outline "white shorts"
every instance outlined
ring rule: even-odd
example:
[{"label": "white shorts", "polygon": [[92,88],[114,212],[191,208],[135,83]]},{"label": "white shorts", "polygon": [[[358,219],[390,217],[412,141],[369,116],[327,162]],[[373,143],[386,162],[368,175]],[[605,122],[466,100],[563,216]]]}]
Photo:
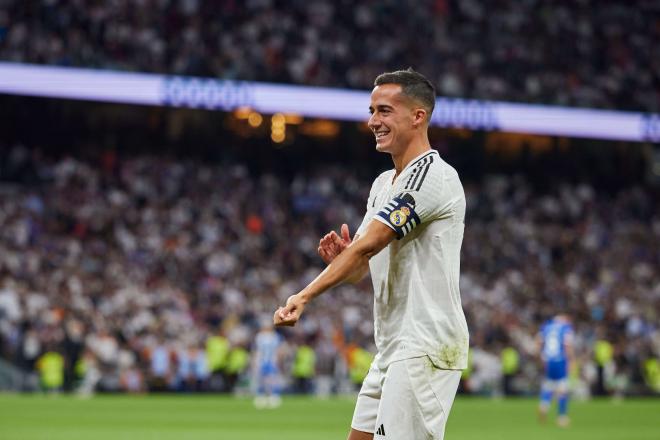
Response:
[{"label": "white shorts", "polygon": [[436,369],[427,356],[399,361],[394,362],[385,370],[381,370],[373,363],[359,393],[351,426],[355,430],[374,434],[374,439],[395,439],[400,440],[443,439],[447,419],[454,400],[461,376],[461,371]]}]

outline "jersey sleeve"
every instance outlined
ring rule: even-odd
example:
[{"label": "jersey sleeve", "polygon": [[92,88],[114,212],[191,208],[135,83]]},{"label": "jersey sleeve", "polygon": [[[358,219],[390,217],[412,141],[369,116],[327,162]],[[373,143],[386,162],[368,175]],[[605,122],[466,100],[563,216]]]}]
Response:
[{"label": "jersey sleeve", "polygon": [[449,201],[444,198],[442,185],[441,170],[428,163],[409,175],[404,177],[395,183],[395,196],[379,211],[375,214],[374,218],[393,229],[399,240],[421,224],[432,221],[445,215],[449,212]]}]

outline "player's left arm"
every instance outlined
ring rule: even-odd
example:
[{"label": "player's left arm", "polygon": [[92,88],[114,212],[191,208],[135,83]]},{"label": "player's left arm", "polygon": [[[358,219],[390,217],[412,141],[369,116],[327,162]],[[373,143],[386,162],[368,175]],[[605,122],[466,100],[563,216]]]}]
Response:
[{"label": "player's left arm", "polygon": [[[351,240],[349,229],[347,224],[342,224],[341,229],[341,237],[334,230],[324,236],[319,242],[318,253],[326,264],[330,264],[338,255],[360,238],[360,234],[356,233],[354,237]],[[364,262],[363,266],[357,268],[351,276],[344,281],[354,284],[362,280],[369,270],[368,262]]]},{"label": "player's left arm", "polygon": [[539,368],[543,369],[544,356],[543,351],[544,339],[541,331],[536,335],[535,340],[535,347],[537,351],[537,358],[536,364]]},{"label": "player's left arm", "polygon": [[366,230],[360,237],[338,255],[334,259],[319,276],[314,279],[308,286],[298,293],[289,297],[285,306],[278,309],[274,315],[274,325],[279,326],[293,326],[300,319],[305,307],[309,302],[329,289],[354,277],[356,272],[367,265],[370,258],[378,253],[397,237],[394,230],[381,222],[372,220],[368,225]]}]

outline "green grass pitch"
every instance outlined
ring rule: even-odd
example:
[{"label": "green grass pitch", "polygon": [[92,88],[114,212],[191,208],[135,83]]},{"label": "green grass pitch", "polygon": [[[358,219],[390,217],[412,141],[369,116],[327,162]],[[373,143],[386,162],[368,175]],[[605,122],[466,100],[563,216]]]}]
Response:
[{"label": "green grass pitch", "polygon": [[[346,439],[355,399],[343,398],[324,400],[290,397],[285,399],[282,407],[272,410],[255,410],[251,400],[212,395],[196,396],[101,396],[85,399],[67,396],[19,395],[0,394],[0,440],[53,440],[186,439],[291,440],[313,439],[317,440]],[[560,429],[553,424],[539,425],[535,417],[536,401],[532,399],[498,400],[459,397],[453,407],[445,437],[449,440],[543,440],[547,439],[660,440],[660,399],[626,400],[620,403],[604,400],[571,403],[572,425],[567,429]]]}]

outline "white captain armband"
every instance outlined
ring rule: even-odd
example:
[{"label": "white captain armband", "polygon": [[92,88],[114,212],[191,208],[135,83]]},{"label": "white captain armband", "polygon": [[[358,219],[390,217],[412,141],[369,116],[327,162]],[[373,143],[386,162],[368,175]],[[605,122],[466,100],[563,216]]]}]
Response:
[{"label": "white captain armband", "polygon": [[401,239],[421,223],[419,216],[415,212],[415,201],[412,195],[404,193],[395,197],[376,214],[375,218],[388,226],[394,230],[398,239]]}]

